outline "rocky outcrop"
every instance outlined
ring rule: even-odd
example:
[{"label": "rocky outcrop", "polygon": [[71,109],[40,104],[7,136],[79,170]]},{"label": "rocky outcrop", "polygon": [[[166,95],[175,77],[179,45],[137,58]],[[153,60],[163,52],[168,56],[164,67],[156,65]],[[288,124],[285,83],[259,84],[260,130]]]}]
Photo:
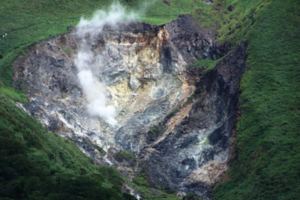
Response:
[{"label": "rocky outcrop", "polygon": [[241,77],[245,69],[246,51],[246,44],[241,44],[220,62],[218,63],[216,67],[205,74],[196,85],[196,89],[194,95],[196,99],[188,113],[179,124],[174,127],[172,131],[166,133],[167,135],[164,139],[152,145],[150,154],[148,148],[143,151],[145,155],[149,154],[145,159],[145,168],[151,182],[168,188],[195,194],[205,198],[210,196],[209,192],[211,188],[227,169],[229,143],[236,121],[238,108],[239,90],[238,90]]},{"label": "rocky outcrop", "polygon": [[[214,60],[224,56],[228,48],[226,44],[220,45],[216,40],[214,31],[209,29],[203,30],[195,23],[190,15],[182,15],[176,20],[164,25],[157,26],[139,22],[127,22],[119,23],[115,26],[106,25],[103,29],[90,44],[94,55],[91,67],[95,77],[104,84],[108,103],[116,108],[118,126],[111,126],[100,118],[90,117],[86,111],[86,99],[78,82],[77,69],[74,65],[74,61],[77,51],[78,38],[73,30],[68,33],[30,47],[28,55],[19,57],[14,64],[14,82],[16,87],[23,90],[29,96],[29,103],[24,107],[26,111],[41,121],[47,129],[70,138],[88,155],[94,158],[95,163],[113,165],[131,179],[141,170],[145,171],[150,182],[171,189],[175,189],[183,194],[192,193],[205,198],[210,198],[209,190],[227,168],[229,144],[237,114],[239,93],[238,91],[239,81],[245,66],[245,45],[241,45],[227,56],[212,70],[203,75],[203,69],[190,66],[197,60],[210,58]],[[117,156],[120,150],[131,151],[135,158],[131,160],[123,160]],[[107,154],[101,153],[101,146]]]}]

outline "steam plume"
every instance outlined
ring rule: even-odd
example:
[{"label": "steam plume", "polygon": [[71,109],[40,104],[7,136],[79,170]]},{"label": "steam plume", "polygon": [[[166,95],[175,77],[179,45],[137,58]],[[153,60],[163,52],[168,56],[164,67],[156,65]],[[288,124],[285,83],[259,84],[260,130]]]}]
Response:
[{"label": "steam plume", "polygon": [[96,36],[103,30],[103,26],[107,24],[113,26],[117,26],[117,23],[124,20],[132,20],[137,18],[137,15],[132,12],[130,13],[126,12],[125,8],[118,2],[114,2],[109,8],[108,11],[101,10],[94,13],[91,19],[81,18],[79,23],[76,27],[76,35],[79,41],[78,48],[78,52],[77,56],[75,60],[75,64],[79,71],[78,76],[80,84],[87,99],[87,111],[91,116],[103,118],[105,121],[114,126],[118,124],[115,118],[115,110],[114,106],[110,105],[106,105],[106,101],[105,88],[103,84],[101,84],[93,74],[92,67],[96,65],[95,61],[95,57],[91,49],[91,45],[95,42]]}]

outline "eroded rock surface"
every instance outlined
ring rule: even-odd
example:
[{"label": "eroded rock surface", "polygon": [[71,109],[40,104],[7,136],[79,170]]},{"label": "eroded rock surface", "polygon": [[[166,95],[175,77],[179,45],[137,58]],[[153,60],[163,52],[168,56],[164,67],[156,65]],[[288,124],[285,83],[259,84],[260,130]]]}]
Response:
[{"label": "eroded rock surface", "polygon": [[199,196],[206,197],[210,197],[209,190],[210,186],[213,186],[227,169],[229,142],[236,122],[237,114],[239,91],[239,82],[246,66],[245,61],[246,60],[245,43],[239,46],[220,62],[215,68],[203,75],[199,82],[196,83],[196,90],[193,96],[197,96],[195,101],[190,109],[188,114],[176,125],[172,131],[166,131],[167,136],[162,140],[151,145],[152,150],[149,154],[147,149],[145,149],[144,155],[150,154],[145,159],[145,165],[146,171],[149,176],[149,180],[155,184],[174,189],[187,192],[194,193]]},{"label": "eroded rock surface", "polygon": [[[185,193],[191,192],[206,199],[210,197],[209,190],[227,168],[229,142],[233,129],[237,111],[239,81],[245,66],[245,46],[241,45],[218,64],[216,68],[203,75],[203,69],[197,68],[191,66],[196,60],[208,58],[217,59],[227,54],[227,46],[217,44],[213,30],[203,30],[193,21],[191,15],[182,15],[176,20],[164,25],[157,26],[139,22],[120,23],[116,26],[105,26],[102,32],[97,35],[96,41],[90,44],[94,54],[94,58],[92,67],[94,76],[101,82],[105,84],[109,105],[114,105],[117,111],[118,126],[112,127],[101,119],[90,117],[86,111],[86,99],[79,85],[77,75],[78,71],[74,64],[77,48],[78,39],[74,31],[57,37],[30,47],[28,55],[20,57],[14,64],[14,78],[15,86],[28,93],[29,103],[25,107],[26,111],[41,121],[47,129],[73,139],[83,152],[95,159],[95,163],[114,165],[121,171],[130,178],[134,177],[139,171],[143,170],[147,173],[149,182]],[[138,162],[129,162],[119,161],[113,156],[121,150],[132,151]],[[104,157],[94,144],[102,147],[107,153]]]}]

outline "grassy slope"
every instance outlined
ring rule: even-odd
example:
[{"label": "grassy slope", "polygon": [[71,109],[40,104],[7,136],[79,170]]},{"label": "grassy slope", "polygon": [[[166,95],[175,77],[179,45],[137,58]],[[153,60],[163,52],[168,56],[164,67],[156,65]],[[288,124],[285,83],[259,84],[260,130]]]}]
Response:
[{"label": "grassy slope", "polygon": [[[300,61],[299,57],[300,49],[300,17],[299,13],[300,1],[296,0],[289,0],[285,1],[277,0],[273,0],[266,4],[264,8],[254,14],[255,22],[244,38],[249,42],[248,50],[249,56],[247,63],[250,68],[244,75],[241,84],[242,93],[241,98],[243,114],[238,124],[238,134],[236,142],[238,149],[238,158],[223,183],[218,186],[215,191],[215,200],[238,199],[270,199],[274,200],[279,199],[295,199],[299,198],[300,192],[299,182],[300,178],[300,148],[299,144],[300,140],[300,92],[299,88],[300,84]],[[249,9],[256,9],[251,4]],[[246,4],[246,3],[237,2],[237,4]],[[250,2],[254,4],[255,0]],[[241,8],[246,6],[242,5]]]},{"label": "grassy slope", "polygon": [[47,200],[56,199],[101,199],[113,199],[117,200],[121,199],[133,199],[130,195],[125,198],[121,190],[122,183],[122,179],[117,171],[112,168],[106,167],[100,167],[93,165],[93,161],[82,153],[77,146],[68,140],[57,135],[47,132],[40,123],[17,107],[4,95],[0,94],[0,199],[43,199]]}]

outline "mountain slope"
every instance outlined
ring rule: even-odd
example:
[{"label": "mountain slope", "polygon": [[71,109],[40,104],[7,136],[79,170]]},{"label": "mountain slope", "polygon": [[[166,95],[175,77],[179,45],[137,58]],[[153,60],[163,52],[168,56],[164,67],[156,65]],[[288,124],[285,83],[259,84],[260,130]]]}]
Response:
[{"label": "mountain slope", "polygon": [[300,113],[299,109],[300,99],[299,85],[300,67],[300,62],[299,57],[300,47],[298,43],[300,40],[300,16],[299,14],[300,2],[296,0],[282,1],[274,0],[268,2],[259,14],[254,15],[254,23],[245,38],[249,43],[248,50],[249,56],[247,63],[249,70],[245,72],[241,84],[242,95],[241,93],[242,115],[238,124],[238,131],[236,143],[238,151],[238,158],[234,163],[229,173],[224,179],[224,183],[219,185],[216,189],[214,199],[295,199],[299,197],[300,190],[298,182],[300,178],[300,149],[299,145]]},{"label": "mountain slope", "polygon": [[92,160],[86,156],[70,141],[57,135],[45,131],[41,124],[18,108],[6,97],[1,94],[0,97],[0,194],[1,199],[100,199],[134,199],[134,197],[121,191],[122,179],[119,174],[115,169],[106,166],[100,167],[94,165]]},{"label": "mountain slope", "polygon": [[[300,115],[299,107],[300,97],[299,87],[300,63],[299,55],[300,49],[298,42],[300,38],[300,17],[299,12],[300,4],[299,0],[258,0],[248,1],[226,0],[218,0],[212,5],[202,5],[202,1],[195,3],[169,0],[170,7],[161,1],[156,2],[144,18],[152,23],[162,23],[190,10],[200,8],[194,15],[203,27],[212,27],[218,30],[220,41],[230,43],[233,48],[241,42],[248,43],[247,51],[248,55],[247,64],[248,68],[243,77],[241,84],[241,117],[238,124],[238,132],[236,141],[238,156],[232,167],[215,190],[215,199],[295,199],[299,196],[300,190],[298,183],[300,176],[300,149],[299,145]],[[1,196],[13,198],[40,198],[47,195],[49,199],[71,193],[79,198],[84,198],[85,193],[73,193],[79,187],[93,185],[98,186],[84,189],[96,194],[100,191],[116,198],[121,198],[119,176],[115,176],[116,181],[110,182],[105,174],[108,168],[102,168],[104,172],[90,164],[82,165],[91,161],[81,155],[78,149],[73,145],[55,135],[47,133],[42,128],[35,120],[25,115],[5,97],[1,95],[1,121],[0,125],[1,137],[1,178]],[[108,1],[90,1],[85,4],[66,0],[58,2],[44,0],[37,3],[33,1],[24,1],[23,5],[15,1],[0,6],[1,19],[5,19],[7,26],[0,25],[1,35],[7,32],[9,37],[0,40],[0,91],[16,101],[27,102],[25,95],[14,90],[11,83],[12,72],[11,64],[20,53],[27,53],[26,47],[50,36],[49,34],[55,35],[66,31],[66,27],[70,25],[74,26],[81,15],[88,13],[99,5],[107,5]],[[217,62],[206,60],[196,65],[213,67]],[[20,8],[18,18],[8,18],[13,15],[12,8]],[[126,5],[134,7],[141,1],[133,0]],[[52,163],[57,163],[53,168]],[[36,4],[32,6],[31,2]]]}]

